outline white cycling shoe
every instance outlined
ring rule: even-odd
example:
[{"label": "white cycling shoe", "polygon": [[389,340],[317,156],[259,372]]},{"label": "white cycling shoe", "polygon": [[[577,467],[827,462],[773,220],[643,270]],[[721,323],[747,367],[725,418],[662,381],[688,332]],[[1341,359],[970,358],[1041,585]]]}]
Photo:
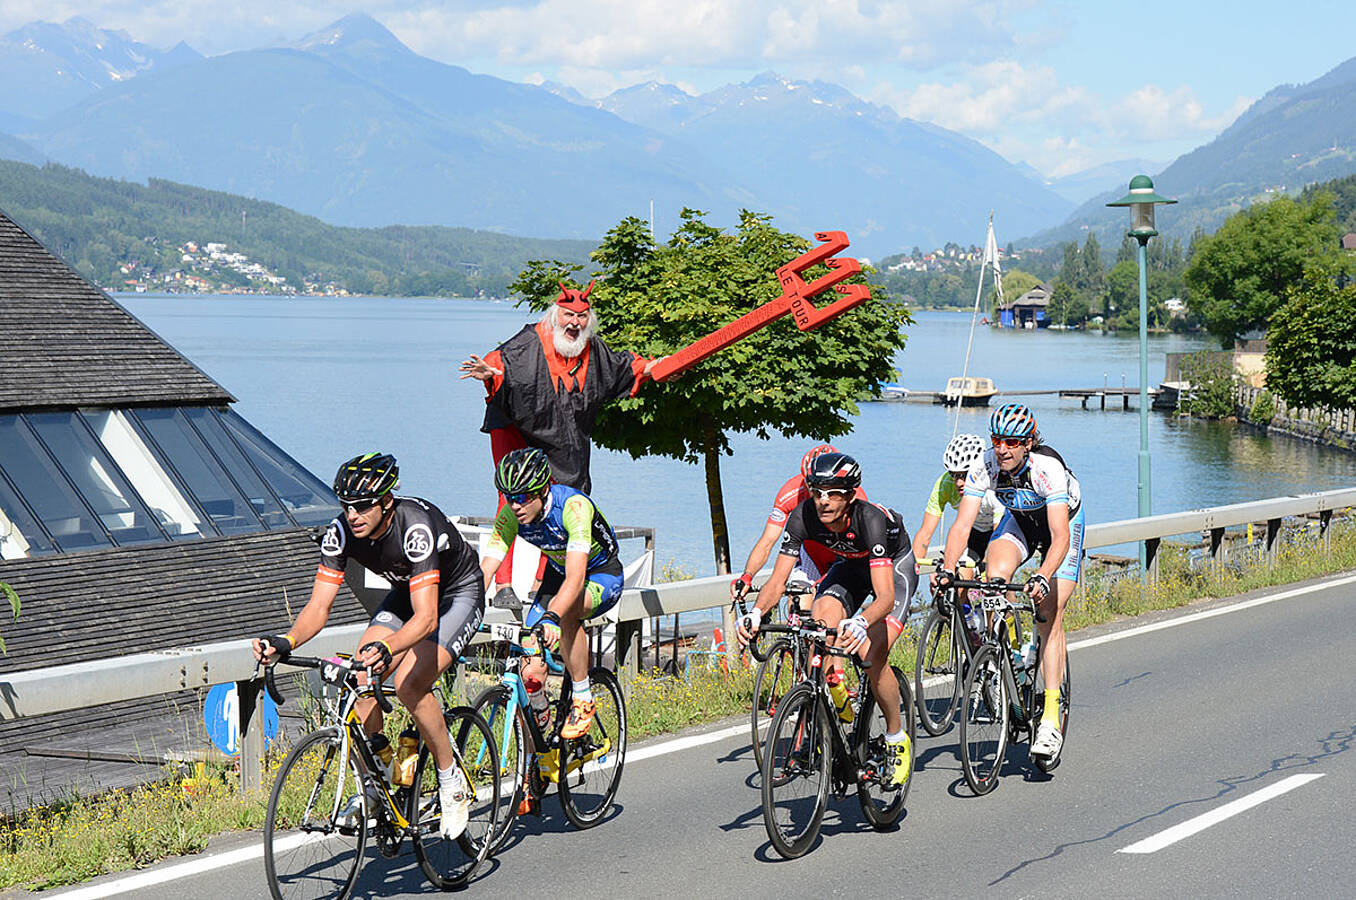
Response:
[{"label": "white cycling shoe", "polygon": [[457,839],[465,830],[468,823],[471,804],[471,798],[465,778],[459,766],[454,766],[450,774],[445,777],[439,772],[439,794],[441,810],[441,819],[440,832],[443,838],[450,840]]},{"label": "white cycling shoe", "polygon": [[1036,735],[1030,747],[1030,756],[1045,760],[1053,760],[1058,756],[1062,748],[1063,738],[1062,734],[1058,728],[1050,723],[1042,721],[1037,728]]}]

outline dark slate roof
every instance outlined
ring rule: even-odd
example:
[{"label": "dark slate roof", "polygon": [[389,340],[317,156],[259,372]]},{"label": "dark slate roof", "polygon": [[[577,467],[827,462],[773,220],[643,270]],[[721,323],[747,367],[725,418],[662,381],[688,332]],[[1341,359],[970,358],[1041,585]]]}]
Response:
[{"label": "dark slate roof", "polygon": [[158,405],[230,402],[235,398],[104,293],[91,285],[5,215],[0,212],[0,410],[42,407]]},{"label": "dark slate roof", "polygon": [[[308,600],[320,551],[308,529],[294,529],[221,538],[0,561],[0,580],[11,584],[22,600],[21,618],[0,624],[9,653],[0,658],[0,671],[11,672],[250,636],[286,627]],[[363,621],[367,615],[356,597],[343,587],[330,621],[333,625]]]}]

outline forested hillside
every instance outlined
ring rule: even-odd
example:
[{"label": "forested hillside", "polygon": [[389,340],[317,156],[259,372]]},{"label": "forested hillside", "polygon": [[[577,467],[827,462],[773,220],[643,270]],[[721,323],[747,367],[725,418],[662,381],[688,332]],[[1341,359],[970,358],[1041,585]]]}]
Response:
[{"label": "forested hillside", "polygon": [[[90,176],[79,170],[52,164],[40,167],[0,159],[0,209],[99,286],[110,289],[187,290],[244,289],[281,291],[338,292],[408,296],[472,296],[481,291],[500,296],[529,259],[548,258],[586,263],[593,242],[523,238],[467,229],[431,226],[364,229],[336,227],[278,205],[156,179],[146,184]],[[222,244],[280,282],[224,265],[203,265],[201,248],[210,243]],[[186,254],[189,242],[201,249]]]}]

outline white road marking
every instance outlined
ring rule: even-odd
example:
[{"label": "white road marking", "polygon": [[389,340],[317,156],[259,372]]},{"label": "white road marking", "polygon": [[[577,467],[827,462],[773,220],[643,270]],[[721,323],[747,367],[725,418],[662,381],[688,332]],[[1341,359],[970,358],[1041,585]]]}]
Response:
[{"label": "white road marking", "polygon": [[1153,853],[1195,834],[1205,829],[1314,780],[1324,776],[1320,774],[1295,775],[1168,829],[1158,834],[1120,849],[1118,853],[1139,854]]},{"label": "white road marking", "polygon": [[1069,651],[1088,648],[1148,633],[1252,608],[1258,606],[1330,588],[1356,583],[1356,576],[1347,576],[1342,578],[1255,598],[1226,606],[1189,614],[1168,620],[1130,628],[1093,638],[1068,643],[1067,647]]},{"label": "white road marking", "polygon": [[[101,884],[95,887],[77,888],[65,893],[53,893],[64,900],[92,900],[132,891],[263,857],[263,843],[257,845],[169,866]],[[1252,599],[1238,603],[1080,641],[1069,642],[1068,647],[1070,651],[1092,647],[1118,640],[1168,628],[1330,588],[1356,583],[1356,575]],[[632,763],[685,750],[748,733],[747,724],[679,738],[628,751],[626,762]],[[1122,852],[1153,852],[1126,848]],[[1296,776],[1306,780],[1320,776]]]}]

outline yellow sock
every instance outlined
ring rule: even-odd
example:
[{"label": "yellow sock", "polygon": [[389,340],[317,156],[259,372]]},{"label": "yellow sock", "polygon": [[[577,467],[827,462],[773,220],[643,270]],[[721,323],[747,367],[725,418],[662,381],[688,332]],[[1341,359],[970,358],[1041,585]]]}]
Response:
[{"label": "yellow sock", "polygon": [[1042,723],[1048,723],[1059,729],[1061,722],[1059,711],[1059,700],[1060,692],[1059,687],[1047,688],[1044,692],[1044,708],[1042,718]]}]

